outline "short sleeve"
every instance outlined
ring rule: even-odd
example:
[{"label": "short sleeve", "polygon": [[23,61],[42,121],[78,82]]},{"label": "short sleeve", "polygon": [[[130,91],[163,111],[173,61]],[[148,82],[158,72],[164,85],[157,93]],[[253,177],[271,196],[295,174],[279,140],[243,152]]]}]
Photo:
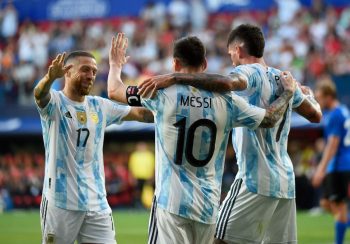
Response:
[{"label": "short sleeve", "polygon": [[160,96],[161,98],[164,94],[164,91],[162,90],[158,90],[156,96],[152,98],[141,98],[141,104],[146,108],[153,112],[155,112],[160,105]]},{"label": "short sleeve", "polygon": [[305,99],[305,95],[302,92],[299,86],[298,85],[294,93],[292,103],[292,108],[296,108],[299,107],[304,100]]},{"label": "short sleeve", "polygon": [[59,102],[59,98],[58,91],[56,91],[52,89],[50,89],[50,99],[47,105],[43,108],[41,108],[38,104],[34,97],[35,103],[41,118],[45,120],[53,118],[55,110],[56,110]]},{"label": "short sleeve", "polygon": [[344,126],[344,118],[339,111],[338,109],[337,111],[333,112],[330,114],[329,123],[327,123],[327,136],[333,136],[342,137],[343,130]]},{"label": "short sleeve", "polygon": [[106,125],[115,124],[113,123],[119,124],[121,123],[123,118],[129,114],[130,110],[130,106],[120,104],[116,102],[111,101],[103,98],[102,100],[103,102],[103,106],[105,110],[106,116]]},{"label": "short sleeve", "polygon": [[266,113],[266,109],[260,108],[250,104],[245,100],[241,97],[238,96],[234,94],[232,94],[232,103],[233,107],[232,118],[232,127],[240,127],[242,126],[247,127],[251,129],[256,129],[261,123]]},{"label": "short sleeve", "polygon": [[247,82],[247,90],[252,89],[256,89],[259,84],[260,83],[257,83],[255,78],[257,71],[254,67],[247,65],[242,65],[235,67],[231,74],[236,73],[242,76]]}]

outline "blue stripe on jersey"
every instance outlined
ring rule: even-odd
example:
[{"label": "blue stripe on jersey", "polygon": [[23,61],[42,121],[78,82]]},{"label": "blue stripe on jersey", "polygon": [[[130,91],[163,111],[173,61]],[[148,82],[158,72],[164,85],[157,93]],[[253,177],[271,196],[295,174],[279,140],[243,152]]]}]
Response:
[{"label": "blue stripe on jersey", "polygon": [[[249,154],[246,157],[246,184],[249,191],[253,192],[257,192],[257,180],[259,176],[258,175],[258,162],[259,156],[256,149],[257,145],[256,141],[253,141],[254,144],[250,144],[251,141],[247,141],[247,148],[248,148],[252,149],[248,152],[245,153]],[[251,133],[255,133],[252,131],[248,132]]]},{"label": "blue stripe on jersey", "polygon": [[[57,156],[57,160],[56,165],[57,169],[55,193],[55,197],[57,205],[62,208],[66,208],[67,204],[67,171],[66,158],[68,154],[68,145],[63,141],[68,141],[68,124],[64,117],[62,117],[59,121],[59,133],[64,139],[65,140],[60,140],[58,141],[57,150],[58,155]],[[63,105],[60,109],[60,111],[64,111],[65,107],[64,109]]]},{"label": "blue stripe on jersey", "polygon": [[[51,138],[50,138],[49,134],[50,128],[52,124],[51,120],[45,120],[47,121],[42,121],[43,135],[44,141],[45,155],[45,176],[47,176],[49,175],[48,171],[49,167],[48,167],[50,152],[49,154],[49,150],[46,149],[49,148]],[[45,179],[43,188],[43,192],[45,195],[47,191],[49,186],[48,183],[49,183],[48,180],[49,177],[45,177]]]},{"label": "blue stripe on jersey", "polygon": [[[213,216],[214,207],[209,196],[213,192],[207,181],[200,180],[199,182],[204,199],[203,200],[204,205],[202,211],[202,213],[200,217],[203,222],[205,222]],[[199,158],[202,159],[206,158],[208,154],[211,141],[212,137],[211,132],[206,129],[202,131],[201,139],[200,154]],[[198,179],[207,179],[206,175],[208,174],[208,167],[198,167],[197,170],[196,175]],[[203,108],[203,117],[212,120],[215,124],[215,115],[213,109],[207,109]],[[202,90],[204,91],[200,91],[202,97],[213,97],[212,92],[206,91]]]},{"label": "blue stripe on jersey", "polygon": [[[98,190],[97,191],[97,200],[99,204],[101,210],[108,208],[108,205],[105,198],[104,193],[104,181],[105,180],[101,179],[101,176],[100,172],[105,169],[100,168],[99,158],[99,154],[100,150],[96,150],[93,157],[92,168],[95,181],[95,184]],[[103,113],[101,108],[97,101],[97,100],[92,99],[88,101],[90,107],[93,106],[97,114],[99,119],[97,125],[96,124],[94,143],[95,144],[97,148],[98,148],[102,147],[100,146],[101,140],[104,135],[102,134],[103,128]]]},{"label": "blue stripe on jersey", "polygon": [[[186,170],[184,167],[178,167],[181,184],[183,185],[185,189],[184,193],[188,192],[190,194],[186,194],[181,197],[182,200],[179,207],[179,214],[182,216],[188,216],[192,215],[187,207],[192,205],[193,197],[190,195],[193,191],[193,184],[187,175]],[[180,104],[181,94],[187,94],[191,92],[189,90],[192,88],[188,86],[178,86],[176,87],[177,91],[177,107],[176,109],[177,113],[176,117],[176,121],[178,121],[184,117],[189,118],[190,116],[190,110],[187,108],[179,106]],[[186,120],[186,125],[185,127],[187,130],[188,126],[189,120]],[[175,154],[174,157],[175,159]]]},{"label": "blue stripe on jersey", "polygon": [[[158,162],[156,163],[161,163],[161,166],[156,165],[160,170],[160,172],[157,172],[157,179],[161,178],[161,185],[164,186],[164,189],[170,189],[171,177],[172,170],[171,165],[168,163],[171,162],[166,156],[167,155],[163,154],[163,158]],[[162,135],[163,133],[163,127],[164,123],[157,123],[156,130],[156,152],[164,150],[165,152],[164,148],[163,150],[157,148],[161,148],[165,146]],[[165,99],[164,96],[159,96],[159,98],[151,101],[155,101],[155,105],[151,107],[155,108],[159,108],[157,111],[155,121],[161,121],[163,115]],[[169,191],[162,191],[158,192],[157,200],[158,204],[164,208],[168,207],[169,195]],[[163,91],[158,91],[158,93],[162,92]],[[158,176],[161,175],[161,177]]]},{"label": "blue stripe on jersey", "polygon": [[[271,196],[274,192],[278,192],[280,189],[280,181],[278,173],[278,168],[277,166],[278,162],[274,156],[278,154],[277,153],[274,148],[269,148],[267,152],[266,158],[268,159],[267,164],[268,162],[268,167],[272,170],[269,170],[270,176],[270,192]],[[271,145],[276,142],[271,130],[266,130],[265,140],[267,144],[267,145]]]}]

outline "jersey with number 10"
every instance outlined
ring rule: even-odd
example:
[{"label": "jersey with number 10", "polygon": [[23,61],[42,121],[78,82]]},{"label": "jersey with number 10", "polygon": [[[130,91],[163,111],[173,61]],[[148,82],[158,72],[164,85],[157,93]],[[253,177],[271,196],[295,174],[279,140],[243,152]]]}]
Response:
[{"label": "jersey with number 10", "polygon": [[118,123],[125,116],[129,113],[130,108],[126,106],[122,106],[100,97],[90,96],[85,96],[85,101],[81,103],[70,100],[60,91],[50,90],[51,98],[48,104],[42,109],[38,107],[41,119],[45,151],[45,175],[43,193],[49,201],[53,201],[56,207],[72,210],[87,211],[101,211],[110,209],[106,198],[104,168],[102,151],[103,145],[105,128],[112,123]]},{"label": "jersey with number 10", "polygon": [[242,126],[247,126],[253,129],[260,124],[265,114],[265,110],[248,104],[241,98],[235,95],[227,94],[222,95],[194,88],[190,86],[175,85],[163,90],[158,90],[156,98],[142,100],[142,104],[153,112],[156,125],[156,188],[155,192],[157,207],[177,215],[203,223],[212,224],[216,222],[220,198],[223,166],[230,131],[233,127]]},{"label": "jersey with number 10", "polygon": [[325,123],[324,133],[327,140],[331,136],[335,136],[339,138],[339,144],[336,153],[333,157],[328,164],[327,171],[328,173],[333,172],[346,171],[350,171],[350,114],[348,108],[344,105],[341,104],[324,116],[324,125]]},{"label": "jersey with number 10", "polygon": [[[234,128],[232,135],[234,148],[236,153],[239,170],[237,176],[243,179],[249,191],[255,193],[271,197],[291,199],[295,197],[295,187],[293,165],[287,152],[288,134],[289,134],[292,109],[298,107],[304,101],[304,96],[298,87],[291,99],[284,115],[276,124],[275,127],[267,129],[261,128],[254,130],[246,128]],[[236,92],[241,96],[246,99],[249,103],[258,106],[265,107],[269,105],[281,95],[283,88],[280,83],[280,75],[281,71],[270,67],[265,67],[259,64],[238,65],[233,72],[241,74],[248,82],[247,89],[242,92]]]}]

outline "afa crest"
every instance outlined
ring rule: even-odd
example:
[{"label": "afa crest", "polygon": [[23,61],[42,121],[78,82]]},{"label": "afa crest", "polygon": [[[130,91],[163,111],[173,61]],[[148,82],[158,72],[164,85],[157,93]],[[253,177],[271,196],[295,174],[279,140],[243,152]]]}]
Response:
[{"label": "afa crest", "polygon": [[92,121],[96,124],[99,122],[99,118],[97,113],[95,112],[90,112],[90,117]]},{"label": "afa crest", "polygon": [[86,112],[84,111],[78,111],[76,112],[78,121],[82,124],[86,124],[87,119]]}]

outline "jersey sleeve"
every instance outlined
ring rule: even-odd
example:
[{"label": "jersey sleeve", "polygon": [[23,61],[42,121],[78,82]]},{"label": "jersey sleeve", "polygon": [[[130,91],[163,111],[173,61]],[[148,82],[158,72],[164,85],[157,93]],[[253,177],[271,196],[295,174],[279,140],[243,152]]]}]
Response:
[{"label": "jersey sleeve", "polygon": [[251,129],[256,129],[261,123],[266,113],[266,109],[260,108],[250,104],[245,100],[241,97],[237,96],[239,95],[232,94],[232,103],[233,107],[232,116],[232,127],[243,127],[241,126],[247,127]]},{"label": "jersey sleeve", "polygon": [[337,111],[330,114],[329,122],[327,125],[327,133],[328,137],[331,136],[342,137],[342,135],[344,124],[344,118],[339,111]]},{"label": "jersey sleeve", "polygon": [[157,112],[155,111],[159,110],[160,106],[164,106],[161,104],[160,103],[160,98],[164,95],[164,91],[162,90],[158,90],[156,96],[152,98],[141,98],[141,104],[146,108],[153,112]]},{"label": "jersey sleeve", "polygon": [[236,73],[244,77],[247,82],[247,89],[245,90],[258,89],[259,89],[259,86],[261,86],[261,82],[257,82],[256,75],[257,77],[258,73],[256,69],[254,69],[254,67],[247,65],[242,65],[235,67],[233,71],[230,73]]},{"label": "jersey sleeve", "polygon": [[54,113],[57,108],[59,100],[58,93],[58,92],[52,89],[50,89],[50,99],[47,105],[43,108],[41,108],[38,104],[34,97],[35,103],[41,118],[45,120],[51,119],[54,117]]},{"label": "jersey sleeve", "polygon": [[103,104],[104,109],[105,107],[106,121],[106,126],[107,126],[114,123],[119,124],[121,123],[123,118],[129,114],[130,110],[130,106],[120,104],[116,102],[111,101],[107,99],[103,98],[102,100]]},{"label": "jersey sleeve", "polygon": [[298,85],[294,93],[292,101],[292,108],[296,108],[299,107],[304,100],[305,99],[305,95],[302,92],[299,86]]}]

